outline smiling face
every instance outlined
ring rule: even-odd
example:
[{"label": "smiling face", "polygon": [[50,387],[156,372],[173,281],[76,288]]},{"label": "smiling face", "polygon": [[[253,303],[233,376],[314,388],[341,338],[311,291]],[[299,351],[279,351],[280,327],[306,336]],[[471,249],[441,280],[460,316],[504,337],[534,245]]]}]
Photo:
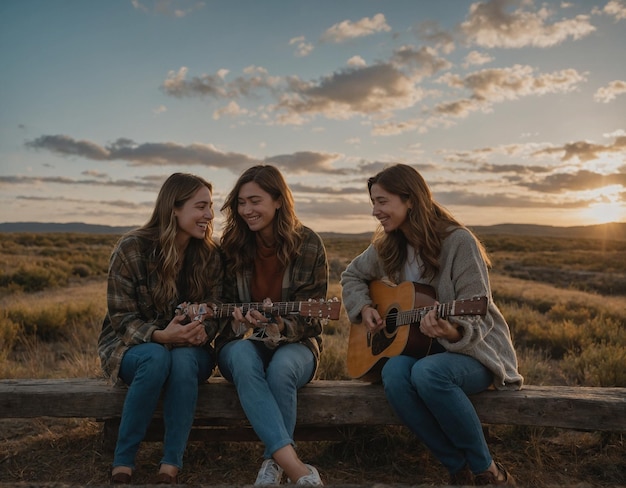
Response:
[{"label": "smiling face", "polygon": [[212,196],[211,191],[205,186],[203,186],[179,208],[175,209],[174,213],[177,223],[177,233],[176,240],[179,245],[184,245],[191,238],[204,239],[210,224],[214,217]]},{"label": "smiling face", "polygon": [[379,220],[385,232],[389,233],[395,230],[402,230],[402,228],[407,222],[407,216],[410,206],[408,201],[403,201],[400,196],[389,192],[382,188],[380,184],[375,183],[371,186],[370,195],[373,207],[372,215]]},{"label": "smiling face", "polygon": [[273,228],[272,224],[275,217],[276,211],[280,206],[280,202],[272,199],[271,195],[260,187],[256,182],[251,181],[241,186],[238,194],[237,207],[238,213],[247,224],[250,230],[254,232],[260,232],[263,237],[272,238]]}]

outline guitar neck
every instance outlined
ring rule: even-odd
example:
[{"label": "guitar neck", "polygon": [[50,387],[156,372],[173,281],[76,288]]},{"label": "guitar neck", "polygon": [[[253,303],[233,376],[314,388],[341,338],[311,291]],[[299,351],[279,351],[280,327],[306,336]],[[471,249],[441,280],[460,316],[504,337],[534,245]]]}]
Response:
[{"label": "guitar neck", "polygon": [[257,310],[262,312],[266,312],[282,316],[294,314],[299,314],[300,312],[302,302],[278,302],[268,306],[261,302],[252,302],[248,303],[238,303],[222,304],[216,305],[213,309],[215,318],[231,317],[235,308],[240,308],[244,315],[250,310]]},{"label": "guitar neck", "polygon": [[271,303],[263,302],[215,304],[209,305],[215,318],[231,317],[235,308],[241,309],[244,315],[251,310],[257,310],[261,313],[282,316],[297,315],[310,318],[338,320],[342,303],[336,298],[329,300],[312,300],[293,302],[283,302]]},{"label": "guitar neck", "polygon": [[437,308],[439,316],[443,318],[444,316],[439,309],[443,309],[445,304],[441,304],[437,306],[432,306],[415,309],[399,312],[397,313],[396,324],[399,325],[408,325],[413,323],[420,322],[423,317],[431,310]]},{"label": "guitar neck", "polygon": [[419,322],[430,310],[436,310],[439,317],[443,319],[450,316],[469,315],[473,314],[484,315],[487,301],[485,297],[477,297],[469,300],[457,300],[450,302],[437,304],[437,305],[425,307],[398,312],[396,320],[396,325],[407,325]]}]

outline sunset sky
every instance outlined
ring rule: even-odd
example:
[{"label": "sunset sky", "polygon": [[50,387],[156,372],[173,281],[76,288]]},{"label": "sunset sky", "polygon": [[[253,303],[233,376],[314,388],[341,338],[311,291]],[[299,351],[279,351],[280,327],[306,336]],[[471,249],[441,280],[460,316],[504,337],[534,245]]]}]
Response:
[{"label": "sunset sky", "polygon": [[579,1],[253,0],[0,0],[0,221],[77,222],[120,226],[140,225],[148,219],[161,183],[171,173],[181,171],[202,175],[214,184],[217,235],[223,222],[219,209],[240,172],[262,161],[279,166],[293,190],[300,220],[318,231],[363,232],[375,229],[365,181],[389,163],[413,164],[429,183],[437,200],[468,225],[524,223],[566,226],[626,221],[626,0]]}]

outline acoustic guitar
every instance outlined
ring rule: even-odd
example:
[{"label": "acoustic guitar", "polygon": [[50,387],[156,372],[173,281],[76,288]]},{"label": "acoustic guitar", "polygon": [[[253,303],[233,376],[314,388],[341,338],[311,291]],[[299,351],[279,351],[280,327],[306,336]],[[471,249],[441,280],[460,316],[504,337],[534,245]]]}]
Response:
[{"label": "acoustic guitar", "polygon": [[459,300],[435,305],[435,290],[430,286],[407,281],[396,285],[377,280],[370,283],[369,290],[373,305],[378,311],[384,322],[384,328],[372,335],[362,323],[351,324],[347,356],[347,372],[352,378],[375,382],[380,381],[380,373],[385,362],[391,357],[399,355],[407,355],[420,358],[437,351],[441,351],[441,347],[437,341],[422,334],[419,329],[419,321],[431,310],[436,309],[438,314],[442,318],[465,315],[485,315],[487,308],[487,296]]}]

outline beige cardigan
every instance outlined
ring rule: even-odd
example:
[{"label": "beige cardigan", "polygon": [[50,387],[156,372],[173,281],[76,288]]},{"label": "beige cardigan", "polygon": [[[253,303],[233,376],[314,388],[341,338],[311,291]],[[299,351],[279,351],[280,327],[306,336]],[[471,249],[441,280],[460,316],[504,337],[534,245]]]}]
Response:
[{"label": "beige cardigan", "polygon": [[[467,229],[459,228],[451,233],[444,241],[439,261],[441,268],[433,280],[420,282],[432,286],[440,303],[480,296],[488,296],[488,309],[485,316],[450,317],[449,321],[464,329],[462,337],[458,342],[453,343],[441,338],[437,340],[449,352],[464,354],[475,358],[488,368],[494,375],[494,387],[498,389],[521,389],[523,382],[523,378],[518,371],[517,359],[507,322],[493,301],[487,267],[474,237]],[[397,283],[405,281],[404,276],[389,277],[385,276],[383,265],[374,247],[370,245],[365,251],[353,260],[342,274],[341,279],[343,304],[351,322],[357,323],[361,321],[360,312],[365,305],[372,304],[369,294],[368,282],[384,278]]]}]

